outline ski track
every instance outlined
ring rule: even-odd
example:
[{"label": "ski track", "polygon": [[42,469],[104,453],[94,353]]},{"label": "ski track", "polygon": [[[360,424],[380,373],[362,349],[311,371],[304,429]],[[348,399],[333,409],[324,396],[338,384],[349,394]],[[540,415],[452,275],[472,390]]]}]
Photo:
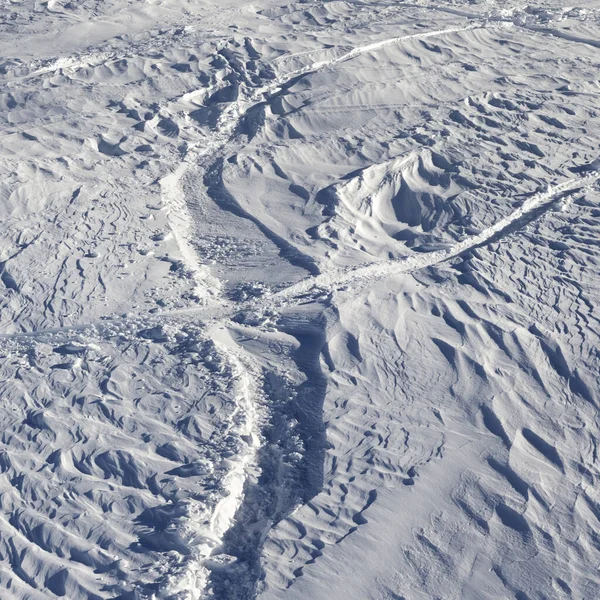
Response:
[{"label": "ski track", "polygon": [[248,471],[254,464],[257,451],[260,445],[257,408],[262,376],[260,369],[248,355],[242,355],[225,327],[218,323],[211,329],[210,336],[216,346],[232,367],[232,373],[236,381],[236,395],[237,407],[232,417],[236,424],[237,432],[242,439],[247,440],[243,452],[237,456],[231,469],[224,479],[223,488],[226,493],[223,498],[217,505],[207,521],[201,505],[191,508],[186,528],[193,540],[202,540],[196,547],[193,556],[187,560],[183,570],[170,576],[166,588],[166,596],[176,595],[187,600],[201,600],[209,580],[210,572],[205,565],[208,558],[219,561],[218,549],[222,543],[223,535],[229,530],[243,498],[244,488]]},{"label": "ski track", "polygon": [[447,249],[423,254],[415,254],[399,260],[366,265],[343,271],[332,271],[310,279],[306,279],[275,294],[273,298],[298,298],[312,290],[320,288],[334,290],[349,284],[412,272],[430,267],[456,257],[470,250],[483,245],[503,234],[511,232],[511,226],[543,209],[549,209],[556,200],[570,193],[589,188],[600,179],[600,172],[596,171],[584,177],[571,179],[551,187],[545,192],[537,194],[530,198],[519,208],[479,234],[468,238]]}]

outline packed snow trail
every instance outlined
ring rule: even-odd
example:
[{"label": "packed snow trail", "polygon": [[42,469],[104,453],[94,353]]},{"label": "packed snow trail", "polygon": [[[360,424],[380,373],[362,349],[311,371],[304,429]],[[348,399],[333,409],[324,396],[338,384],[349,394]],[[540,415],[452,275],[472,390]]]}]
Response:
[{"label": "packed snow trail", "polygon": [[227,557],[222,557],[219,552],[224,534],[230,529],[243,498],[248,471],[256,464],[256,454],[260,444],[259,412],[262,376],[261,369],[250,356],[242,354],[225,327],[221,325],[214,325],[209,334],[221,353],[232,366],[232,371],[236,384],[236,399],[237,407],[231,419],[236,423],[237,434],[244,442],[242,449],[222,483],[225,494],[211,514],[207,515],[201,504],[191,505],[185,529],[191,539],[192,553],[185,562],[182,568],[169,575],[164,593],[166,598],[172,595],[189,600],[201,600],[209,582],[210,572],[206,565],[208,559],[216,565],[227,566]]}]

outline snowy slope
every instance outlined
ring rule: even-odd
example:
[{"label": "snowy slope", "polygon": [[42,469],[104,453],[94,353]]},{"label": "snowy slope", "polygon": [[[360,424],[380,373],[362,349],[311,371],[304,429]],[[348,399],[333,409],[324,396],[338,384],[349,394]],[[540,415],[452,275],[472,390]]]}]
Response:
[{"label": "snowy slope", "polygon": [[0,599],[331,599],[596,598],[599,594],[597,530],[600,512],[597,488],[600,159],[599,83],[600,1],[590,0],[575,7],[559,0],[468,0],[254,2],[21,2],[1,5],[0,177],[0,372]]}]

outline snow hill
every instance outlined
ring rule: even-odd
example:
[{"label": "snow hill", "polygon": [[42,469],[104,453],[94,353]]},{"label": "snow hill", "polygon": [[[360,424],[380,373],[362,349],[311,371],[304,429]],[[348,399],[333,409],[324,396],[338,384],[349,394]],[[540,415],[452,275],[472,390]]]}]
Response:
[{"label": "snow hill", "polygon": [[583,599],[600,598],[599,390],[600,339],[600,0],[572,4],[558,0],[318,0],[237,2],[232,0],[5,0],[0,12],[0,600],[386,600]]}]

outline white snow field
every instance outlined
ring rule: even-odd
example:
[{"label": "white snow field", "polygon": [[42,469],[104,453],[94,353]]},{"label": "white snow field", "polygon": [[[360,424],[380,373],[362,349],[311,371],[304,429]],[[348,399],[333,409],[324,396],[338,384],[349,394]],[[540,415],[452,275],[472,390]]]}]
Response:
[{"label": "white snow field", "polygon": [[1,0],[0,20],[0,600],[531,600],[600,598],[600,38],[600,0],[256,0],[251,3],[232,0]]}]

